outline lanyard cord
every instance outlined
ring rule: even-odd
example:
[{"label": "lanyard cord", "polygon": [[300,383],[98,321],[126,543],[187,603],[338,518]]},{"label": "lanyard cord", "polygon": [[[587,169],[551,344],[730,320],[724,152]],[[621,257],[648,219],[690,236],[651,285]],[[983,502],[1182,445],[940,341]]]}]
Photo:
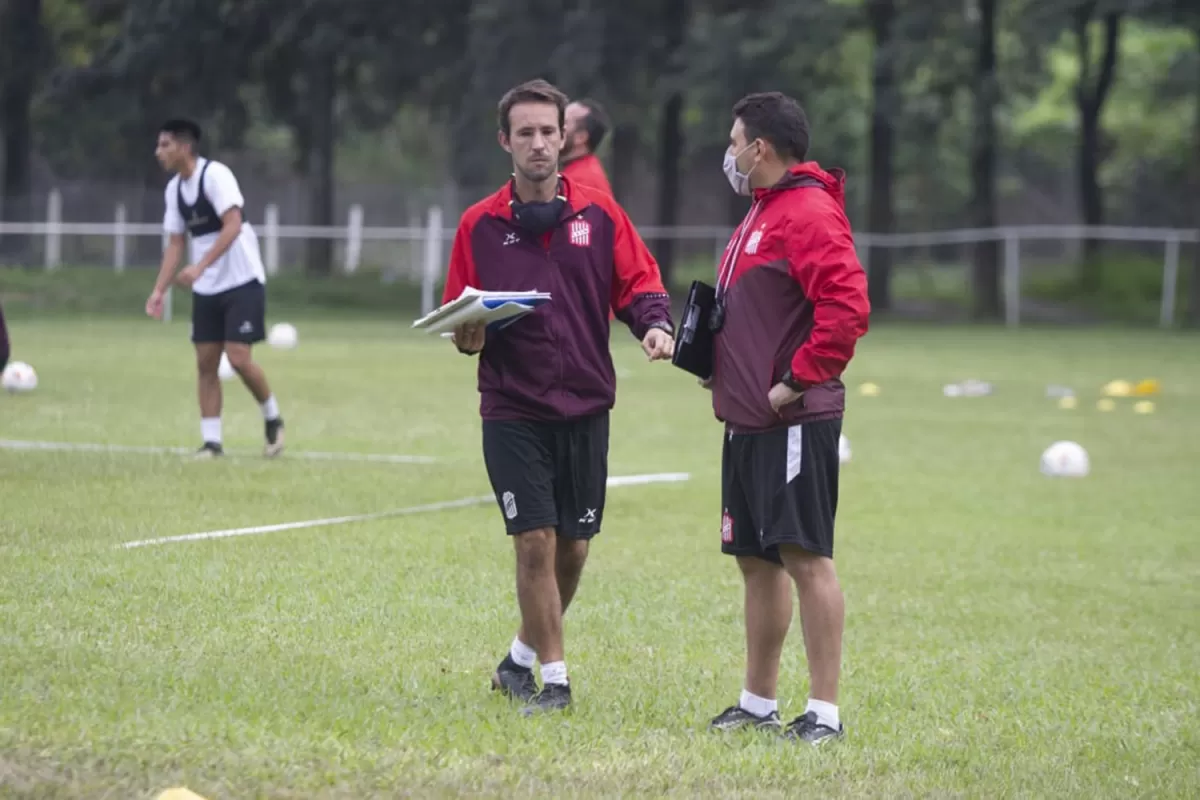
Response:
[{"label": "lanyard cord", "polygon": [[725,258],[718,273],[718,284],[716,288],[716,296],[718,300],[727,293],[732,282],[738,257],[746,234],[750,229],[761,207],[761,202],[755,202],[737,230],[735,230],[733,238],[736,242]]}]

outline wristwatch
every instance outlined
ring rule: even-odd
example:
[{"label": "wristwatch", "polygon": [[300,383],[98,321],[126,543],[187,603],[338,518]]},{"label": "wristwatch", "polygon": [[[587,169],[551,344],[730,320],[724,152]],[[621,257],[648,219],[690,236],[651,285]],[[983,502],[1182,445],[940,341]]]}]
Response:
[{"label": "wristwatch", "polygon": [[780,378],[780,382],[787,386],[798,393],[803,394],[806,388],[795,380],[791,370],[790,369]]}]

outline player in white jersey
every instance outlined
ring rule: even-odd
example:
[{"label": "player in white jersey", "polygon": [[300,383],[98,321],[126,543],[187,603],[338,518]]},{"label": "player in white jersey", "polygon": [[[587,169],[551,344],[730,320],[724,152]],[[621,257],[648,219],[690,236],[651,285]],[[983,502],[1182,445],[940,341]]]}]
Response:
[{"label": "player in white jersey", "polygon": [[[202,444],[197,456],[212,457],[223,455],[221,418],[222,388],[218,373],[222,352],[261,406],[265,422],[265,455],[272,458],[282,452],[284,443],[283,420],[262,368],[252,360],[252,345],[265,339],[265,273],[255,232],[243,214],[245,202],[234,174],[226,165],[198,156],[197,147],[202,133],[195,121],[175,119],[160,126],[155,156],[163,168],[175,174],[166,187],[163,229],[170,237],[155,286],[146,304],[146,314],[158,319],[162,317],[165,292],[172,282],[192,289],[192,337],[197,358]],[[176,275],[188,233],[191,239],[189,264]]]}]

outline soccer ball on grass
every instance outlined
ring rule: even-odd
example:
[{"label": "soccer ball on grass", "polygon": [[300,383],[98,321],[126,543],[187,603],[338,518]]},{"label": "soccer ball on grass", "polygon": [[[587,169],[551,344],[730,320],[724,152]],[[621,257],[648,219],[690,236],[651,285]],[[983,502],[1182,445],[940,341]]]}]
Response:
[{"label": "soccer ball on grass", "polygon": [[30,364],[20,361],[15,361],[8,364],[0,377],[0,383],[5,391],[12,393],[23,393],[30,392],[37,388],[38,382],[38,377],[36,372]]},{"label": "soccer ball on grass", "polygon": [[279,349],[292,349],[296,347],[298,339],[298,333],[294,325],[287,323],[277,323],[271,327],[268,333],[268,344],[272,347]]},{"label": "soccer ball on grass", "polygon": [[1076,478],[1085,477],[1090,472],[1090,463],[1088,455],[1085,449],[1077,443],[1070,441],[1058,441],[1049,446],[1042,454],[1040,464],[1040,469],[1043,474],[1052,477],[1072,477]]}]

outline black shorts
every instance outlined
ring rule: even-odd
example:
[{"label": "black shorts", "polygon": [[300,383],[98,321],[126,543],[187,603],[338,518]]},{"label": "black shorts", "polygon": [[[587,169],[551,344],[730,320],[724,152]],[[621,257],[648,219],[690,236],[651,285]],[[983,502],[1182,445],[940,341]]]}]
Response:
[{"label": "black shorts", "polygon": [[266,301],[264,284],[255,279],[247,283],[213,295],[193,294],[192,313],[192,342],[199,343],[234,342],[250,344],[265,340],[265,317]]},{"label": "black shorts", "polygon": [[486,468],[509,535],[541,528],[554,528],[562,538],[589,539],[600,532],[606,497],[609,430],[609,413],[603,413],[571,422],[482,421],[483,449]]},{"label": "black shorts", "polygon": [[721,530],[722,552],[737,556],[753,556],[781,565],[779,545],[793,545],[813,554],[833,558],[834,525],[838,496],[840,419],[813,422],[760,433],[725,435],[722,468],[722,511]]}]

